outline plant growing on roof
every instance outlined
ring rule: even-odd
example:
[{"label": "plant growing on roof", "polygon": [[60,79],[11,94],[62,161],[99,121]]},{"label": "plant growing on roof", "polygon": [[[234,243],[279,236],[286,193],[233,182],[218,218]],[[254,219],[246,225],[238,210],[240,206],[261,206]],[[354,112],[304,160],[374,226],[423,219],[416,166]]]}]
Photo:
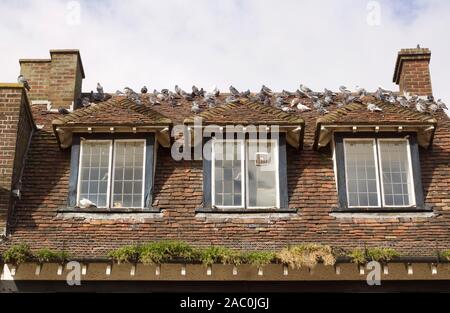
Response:
[{"label": "plant growing on roof", "polygon": [[252,252],[248,252],[244,253],[242,257],[243,263],[249,264],[255,266],[259,268],[261,268],[271,263],[276,260],[276,253],[267,251],[254,251]]},{"label": "plant growing on roof", "polygon": [[382,263],[386,263],[390,261],[395,257],[399,256],[398,252],[391,248],[383,248],[375,247],[373,248],[368,248],[364,250],[360,249],[356,249],[351,252],[348,256],[352,259],[352,262],[359,264],[364,264],[371,261],[376,261]]},{"label": "plant growing on roof", "polygon": [[333,254],[330,246],[323,245],[317,244],[303,244],[289,247],[284,249],[277,254],[278,259],[283,263],[290,266],[291,268],[298,269],[303,267],[312,268],[316,266],[320,261],[326,265],[335,265],[336,260]]},{"label": "plant growing on roof", "polygon": [[161,241],[159,242],[153,242],[143,245],[140,250],[139,261],[145,264],[160,264],[166,262],[172,261],[176,259],[191,260],[191,261],[195,259],[197,253],[191,246],[184,242],[178,241]]},{"label": "plant growing on roof", "polygon": [[48,263],[50,262],[61,263],[61,264],[67,261],[70,257],[68,253],[64,251],[53,251],[49,249],[46,248],[38,250],[35,254],[35,256],[39,263],[43,263],[47,262]]},{"label": "plant growing on roof", "polygon": [[357,248],[359,249],[355,249],[350,253],[348,255],[351,259],[352,262],[358,264],[364,264],[367,262],[366,255],[364,250]]},{"label": "plant growing on roof", "polygon": [[15,245],[12,246],[4,252],[2,256],[5,263],[8,263],[18,265],[22,263],[26,262],[32,259],[32,254],[28,245],[24,243],[19,244]]},{"label": "plant growing on roof", "polygon": [[445,250],[440,253],[441,257],[448,261],[450,261],[450,249],[446,250]]},{"label": "plant growing on roof", "polygon": [[108,255],[113,261],[119,264],[124,263],[137,263],[139,259],[141,250],[141,247],[137,245],[129,245],[127,246],[121,247],[115,250],[110,252]]},{"label": "plant growing on roof", "polygon": [[219,263],[224,264],[240,265],[242,262],[242,257],[240,252],[224,247],[216,246],[212,246],[198,251],[198,256],[200,261],[206,266]]}]

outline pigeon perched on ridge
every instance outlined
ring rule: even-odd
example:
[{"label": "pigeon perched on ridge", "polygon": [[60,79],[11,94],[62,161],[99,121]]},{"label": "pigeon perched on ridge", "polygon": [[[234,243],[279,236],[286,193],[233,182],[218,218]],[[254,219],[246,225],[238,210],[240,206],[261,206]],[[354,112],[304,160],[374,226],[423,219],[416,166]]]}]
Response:
[{"label": "pigeon perched on ridge", "polygon": [[363,87],[356,86],[356,93],[357,93],[359,97],[363,97],[367,95],[367,93],[366,89],[362,88]]},{"label": "pigeon perched on ridge", "polygon": [[19,84],[20,83],[23,84],[24,88],[28,91],[32,90],[31,89],[31,88],[28,81],[23,75],[19,75],[17,80]]},{"label": "pigeon perched on ridge", "polygon": [[191,112],[192,112],[196,114],[197,114],[201,111],[200,107],[198,103],[194,101],[192,105]]},{"label": "pigeon perched on ridge", "polygon": [[344,86],[340,86],[339,89],[341,92],[342,93],[347,94],[352,92],[346,88],[348,87]]},{"label": "pigeon perched on ridge", "polygon": [[382,112],[382,109],[376,105],[372,103],[370,103],[367,105],[367,109],[372,112]]},{"label": "pigeon perched on ridge", "polygon": [[124,95],[124,93],[122,91],[118,90],[116,90],[115,94],[118,96]]},{"label": "pigeon perched on ridge", "polygon": [[264,85],[263,84],[261,91],[263,93],[270,96],[273,94],[271,89]]},{"label": "pigeon perched on ridge", "polygon": [[397,102],[399,102],[402,107],[409,107],[410,105],[407,99],[405,98],[407,97],[401,96],[400,96],[396,98]]},{"label": "pigeon perched on ridge", "polygon": [[426,101],[422,99],[419,99],[416,103],[416,110],[421,113],[425,112],[427,108],[426,105]]},{"label": "pigeon perched on ridge", "polygon": [[241,93],[241,97],[248,98],[250,97],[251,93],[251,92],[252,91],[248,90],[246,91],[245,91]]},{"label": "pigeon perched on ridge", "polygon": [[143,94],[147,94],[148,93],[148,89],[145,85],[141,90],[142,95]]},{"label": "pigeon perched on ridge", "polygon": [[303,93],[307,94],[312,92],[312,90],[306,86],[302,84],[301,83],[299,87],[300,89]]},{"label": "pigeon perched on ridge", "polygon": [[293,107],[299,104],[300,103],[300,99],[296,98],[295,98],[293,99],[292,100],[290,104],[292,108]]},{"label": "pigeon perched on ridge", "polygon": [[229,88],[230,92],[233,96],[238,97],[240,96],[240,92],[233,86],[230,86]]},{"label": "pigeon perched on ridge", "polygon": [[104,90],[100,83],[97,83],[97,90],[98,94],[102,95],[104,94]]},{"label": "pigeon perched on ridge", "polygon": [[438,99],[437,104],[440,109],[444,109],[446,110],[448,109],[445,103],[440,99]]}]

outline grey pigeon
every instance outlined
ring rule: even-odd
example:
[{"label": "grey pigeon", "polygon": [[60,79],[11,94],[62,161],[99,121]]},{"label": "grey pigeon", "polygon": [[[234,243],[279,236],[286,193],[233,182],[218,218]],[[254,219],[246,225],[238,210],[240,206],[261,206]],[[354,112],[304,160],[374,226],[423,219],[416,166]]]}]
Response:
[{"label": "grey pigeon", "polygon": [[326,88],[324,88],[324,96],[327,97],[331,97],[335,96],[335,93],[330,90],[329,90]]},{"label": "grey pigeon", "polygon": [[177,94],[182,95],[184,91],[177,85],[176,84],[174,89]]},{"label": "grey pigeon", "polygon": [[261,91],[263,93],[267,95],[272,96],[273,93],[271,89],[264,85],[263,84]]},{"label": "grey pigeon", "polygon": [[405,98],[407,97],[401,96],[400,96],[396,98],[397,102],[399,102],[402,107],[409,107],[410,105],[407,99]]},{"label": "grey pigeon", "polygon": [[249,98],[251,94],[251,91],[249,90],[242,92],[241,96],[245,98]]},{"label": "grey pigeon", "polygon": [[344,86],[340,86],[339,89],[341,92],[341,93],[348,94],[352,92],[346,88],[348,87]]},{"label": "grey pigeon", "polygon": [[98,94],[102,95],[104,94],[104,90],[100,83],[97,83],[97,90]]},{"label": "grey pigeon", "polygon": [[199,105],[198,103],[194,101],[192,105],[191,111],[196,114],[200,113],[201,110]]},{"label": "grey pigeon", "polygon": [[275,106],[279,108],[283,106],[284,106],[285,102],[284,98],[283,98],[279,96],[277,98],[276,97]]},{"label": "grey pigeon", "polygon": [[381,108],[376,105],[372,103],[370,103],[367,105],[367,109],[372,112],[381,112],[382,110]]},{"label": "grey pigeon", "polygon": [[87,97],[83,97],[81,101],[82,106],[85,107],[91,106],[90,105],[91,103],[89,98]]},{"label": "grey pigeon", "polygon": [[271,98],[267,96],[266,96],[264,100],[264,105],[270,106],[271,104]]},{"label": "grey pigeon", "polygon": [[118,90],[116,90],[115,94],[118,96],[124,95],[124,93],[122,91]]},{"label": "grey pigeon", "polygon": [[26,88],[27,91],[30,91],[31,89],[31,88],[28,81],[23,75],[19,75],[17,80],[19,84],[20,83],[23,84],[24,88]]},{"label": "grey pigeon", "polygon": [[430,111],[434,112],[433,113],[437,111],[438,109],[439,111],[439,107],[436,103],[432,102],[434,103],[431,103],[429,107]]},{"label": "grey pigeon", "polygon": [[238,97],[240,96],[240,93],[235,87],[231,86],[229,88],[230,92],[233,96]]},{"label": "grey pigeon", "polygon": [[427,108],[426,107],[426,101],[422,99],[419,99],[416,104],[416,110],[421,113],[425,112]]},{"label": "grey pigeon", "polygon": [[70,114],[70,111],[65,108],[62,107],[58,109],[58,112],[61,114],[65,115]]},{"label": "grey pigeon", "polygon": [[445,103],[440,99],[438,99],[437,104],[440,109],[444,109],[446,110],[448,109]]},{"label": "grey pigeon", "polygon": [[284,90],[283,89],[280,95],[280,96],[284,98],[288,98],[288,97],[292,96],[292,93],[288,91]]},{"label": "grey pigeon", "polygon": [[196,96],[200,96],[200,90],[195,86],[196,85],[192,86],[192,95]]},{"label": "grey pigeon", "polygon": [[227,103],[228,104],[238,103],[240,101],[239,98],[237,98],[233,95],[229,96],[225,99],[226,104]]},{"label": "grey pigeon", "polygon": [[306,94],[308,94],[308,93],[312,92],[312,90],[306,86],[302,84],[300,84],[300,91],[301,91]]},{"label": "grey pigeon", "polygon": [[143,94],[147,94],[148,93],[148,89],[145,85],[141,90],[142,95]]},{"label": "grey pigeon", "polygon": [[362,88],[363,87],[356,86],[356,93],[357,93],[359,97],[363,97],[367,95],[367,93],[366,89]]}]

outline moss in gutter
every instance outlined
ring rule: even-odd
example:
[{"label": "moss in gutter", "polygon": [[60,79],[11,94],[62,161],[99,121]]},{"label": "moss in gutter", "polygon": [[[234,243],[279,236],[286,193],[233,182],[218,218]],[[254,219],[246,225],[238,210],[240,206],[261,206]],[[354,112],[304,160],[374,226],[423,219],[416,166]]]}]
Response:
[{"label": "moss in gutter", "polygon": [[391,248],[379,247],[374,247],[372,248],[368,248],[364,250],[360,249],[356,249],[351,252],[348,256],[351,258],[353,263],[362,264],[372,261],[376,261],[382,263],[387,263],[396,257],[401,256],[398,252]]},{"label": "moss in gutter", "polygon": [[20,244],[14,245],[12,246],[4,252],[2,256],[5,263],[8,263],[18,265],[32,260],[33,258],[30,248],[27,244],[22,243]]}]

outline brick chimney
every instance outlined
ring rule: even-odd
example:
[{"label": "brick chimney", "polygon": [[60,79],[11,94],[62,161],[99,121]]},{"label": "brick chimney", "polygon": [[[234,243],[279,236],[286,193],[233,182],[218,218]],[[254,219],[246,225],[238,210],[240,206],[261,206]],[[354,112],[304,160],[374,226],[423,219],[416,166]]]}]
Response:
[{"label": "brick chimney", "polygon": [[432,96],[432,86],[429,65],[431,57],[431,53],[430,49],[418,47],[414,49],[402,49],[398,54],[393,81],[400,87],[400,93],[407,92],[414,95],[423,96]]},{"label": "brick chimney", "polygon": [[30,109],[28,98],[24,87],[20,84],[10,84],[0,83],[0,241],[7,231],[8,222],[16,200],[20,195],[22,174],[26,156],[33,132],[36,129]]},{"label": "brick chimney", "polygon": [[57,108],[61,107],[68,108],[80,97],[82,89],[82,81],[85,77],[84,71],[79,50],[50,50],[51,59],[23,59],[19,60],[21,68],[21,73],[29,82],[31,89],[29,92],[29,97],[31,101],[50,101],[52,106]]}]

